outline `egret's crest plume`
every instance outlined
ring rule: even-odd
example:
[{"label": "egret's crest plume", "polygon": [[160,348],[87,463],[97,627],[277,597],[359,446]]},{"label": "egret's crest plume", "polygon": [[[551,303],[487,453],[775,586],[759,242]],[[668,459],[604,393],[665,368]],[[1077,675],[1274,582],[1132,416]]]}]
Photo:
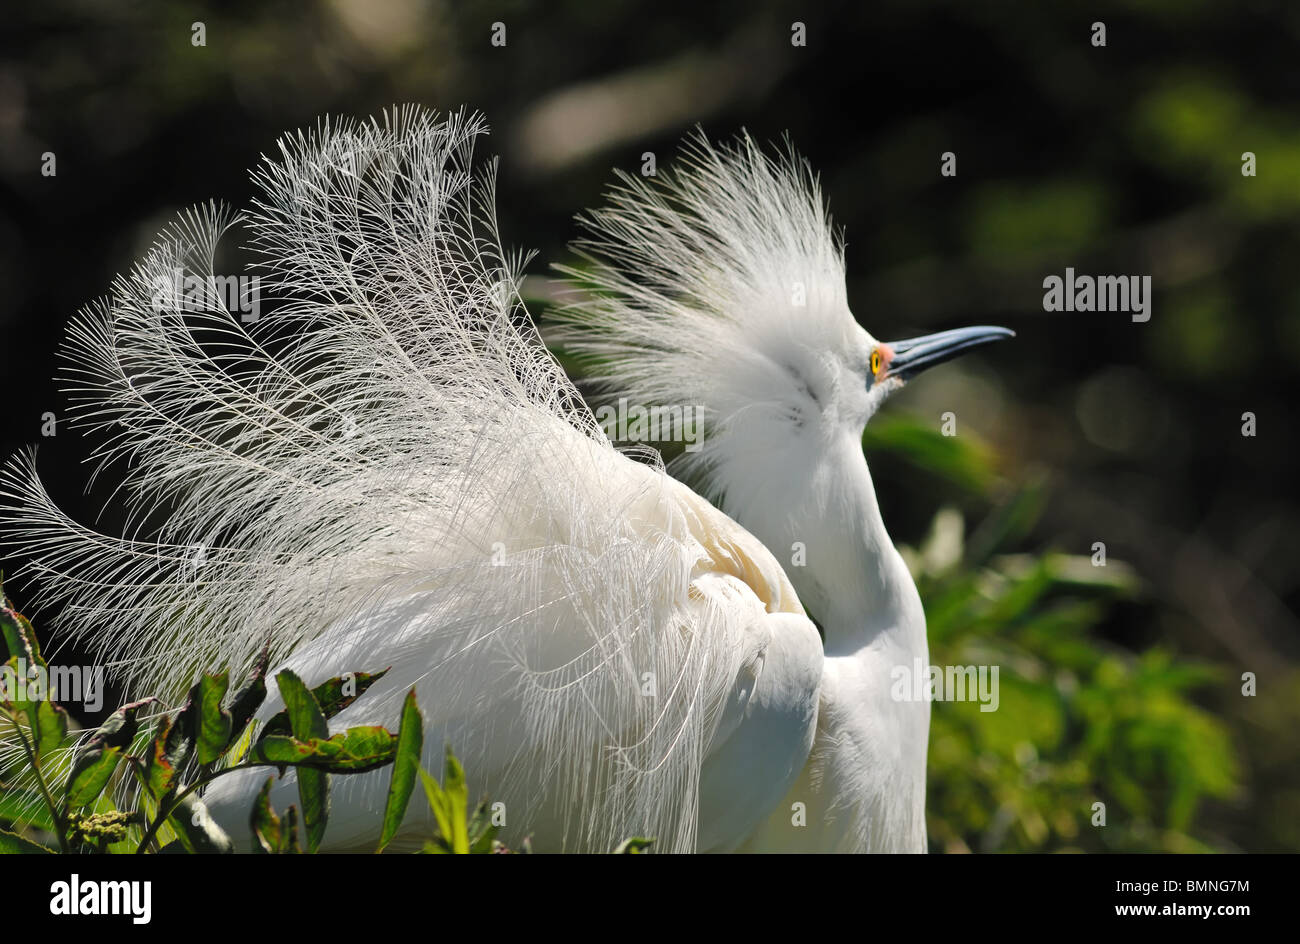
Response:
[{"label": "egret's crest plume", "polygon": [[589,234],[573,244],[584,265],[557,267],[575,287],[574,300],[556,313],[547,339],[580,361],[596,399],[624,397],[637,404],[685,404],[702,406],[706,417],[701,449],[675,457],[673,471],[730,509],[755,499],[746,492],[772,473],[772,456],[796,463],[795,454],[817,456],[828,437],[874,408],[865,378],[871,348],[847,304],[842,240],[830,220],[814,173],[789,147],[771,156],[745,134],[729,145],[715,145],[697,131],[673,167],[661,169],[656,179],[621,173],[604,206],[579,218]]}]

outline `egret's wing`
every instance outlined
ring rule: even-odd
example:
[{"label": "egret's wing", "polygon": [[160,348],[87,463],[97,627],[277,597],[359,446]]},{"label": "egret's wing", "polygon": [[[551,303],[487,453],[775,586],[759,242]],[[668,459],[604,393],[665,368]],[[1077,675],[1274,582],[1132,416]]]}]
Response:
[{"label": "egret's wing", "polygon": [[[70,381],[81,424],[108,437],[97,458],[126,468],[120,492],[129,519],[125,538],[98,533],[68,518],[45,493],[29,456],[8,466],[0,487],[6,494],[5,537],[23,553],[44,597],[64,603],[62,629],[99,651],[132,692],[177,697],[200,669],[246,669],[266,643],[276,663],[298,666],[313,683],[321,674],[395,666],[383,689],[358,701],[350,717],[395,723],[400,697],[414,685],[429,720],[431,758],[450,740],[481,787],[509,801],[515,830],[537,829],[569,848],[605,849],[632,831],[654,835],[667,850],[694,848],[700,771],[741,666],[755,654],[750,624],[799,607],[778,566],[753,538],[713,542],[699,528],[702,512],[661,471],[618,456],[535,335],[517,298],[515,269],[494,232],[492,173],[474,181],[470,154],[483,125],[474,117],[401,109],[364,124],[332,123],[287,138],[253,175],[263,194],[243,221],[209,208],[189,214],[69,330]],[[244,222],[260,257],[262,321],[247,325],[214,294],[203,293],[222,232]],[[344,841],[367,822],[375,832],[383,793],[357,786],[334,817]],[[702,576],[732,574],[732,594],[717,594]]]}]

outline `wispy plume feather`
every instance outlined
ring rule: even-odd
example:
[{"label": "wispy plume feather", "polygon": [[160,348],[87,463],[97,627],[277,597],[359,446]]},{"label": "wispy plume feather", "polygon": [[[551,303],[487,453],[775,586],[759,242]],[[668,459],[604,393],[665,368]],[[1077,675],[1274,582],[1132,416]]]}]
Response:
[{"label": "wispy plume feather", "polygon": [[[689,404],[705,410],[701,449],[676,456],[672,471],[716,500],[725,501],[721,483],[746,479],[740,470],[764,467],[762,456],[790,453],[790,404],[799,400],[800,377],[787,366],[791,351],[841,351],[856,326],[847,304],[842,240],[829,217],[815,174],[788,144],[771,155],[746,134],[718,146],[697,130],[673,164],[649,178],[620,171],[603,207],[578,217],[587,234],[572,245],[582,264],[556,267],[573,287],[567,304],[549,314],[548,341],[577,360],[597,402],[613,402],[618,396],[640,405]],[[681,430],[665,438],[682,439]]]},{"label": "wispy plume feather", "polygon": [[[210,205],[186,214],[68,330],[64,379],[79,425],[97,439],[97,475],[112,480],[128,521],[123,535],[104,534],[70,519],[45,492],[32,453],[11,460],[0,477],[4,541],[26,561],[26,585],[61,612],[58,632],[96,650],[132,693],[178,698],[199,670],[247,669],[263,646],[309,679],[351,670],[395,669],[337,722],[395,724],[401,696],[414,685],[428,721],[431,755],[450,741],[477,785],[512,810],[508,832],[567,848],[606,849],[635,831],[655,835],[666,850],[693,849],[698,775],[735,677],[762,647],[751,626],[768,611],[801,612],[778,566],[753,539],[653,466],[634,463],[616,453],[531,326],[516,292],[522,258],[505,252],[495,227],[493,167],[475,168],[472,148],[486,128],[477,116],[398,108],[367,122],[331,121],[288,137],[252,174],[262,195],[241,215]],[[246,230],[270,313],[247,325],[218,297],[196,308],[178,288],[177,272],[208,278],[223,234]],[[337,791],[330,835],[344,845],[375,830],[386,781],[362,774]],[[237,784],[226,791],[240,822],[247,816]]]}]

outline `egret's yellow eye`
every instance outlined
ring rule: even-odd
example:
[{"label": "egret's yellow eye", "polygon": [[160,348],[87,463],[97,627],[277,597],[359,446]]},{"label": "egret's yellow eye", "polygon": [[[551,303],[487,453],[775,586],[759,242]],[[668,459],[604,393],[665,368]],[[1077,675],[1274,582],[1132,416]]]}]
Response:
[{"label": "egret's yellow eye", "polygon": [[870,368],[873,376],[879,373],[882,363],[882,357],[880,351],[877,349],[871,353],[870,362]]}]

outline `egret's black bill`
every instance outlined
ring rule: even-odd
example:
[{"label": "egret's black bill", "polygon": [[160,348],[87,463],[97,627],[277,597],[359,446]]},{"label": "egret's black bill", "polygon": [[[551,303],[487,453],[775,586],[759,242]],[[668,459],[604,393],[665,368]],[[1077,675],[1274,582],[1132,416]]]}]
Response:
[{"label": "egret's black bill", "polygon": [[977,346],[1016,336],[1014,332],[1003,327],[987,326],[976,326],[945,331],[910,339],[888,343],[894,354],[888,365],[888,375],[907,380],[924,370],[955,357]]}]

